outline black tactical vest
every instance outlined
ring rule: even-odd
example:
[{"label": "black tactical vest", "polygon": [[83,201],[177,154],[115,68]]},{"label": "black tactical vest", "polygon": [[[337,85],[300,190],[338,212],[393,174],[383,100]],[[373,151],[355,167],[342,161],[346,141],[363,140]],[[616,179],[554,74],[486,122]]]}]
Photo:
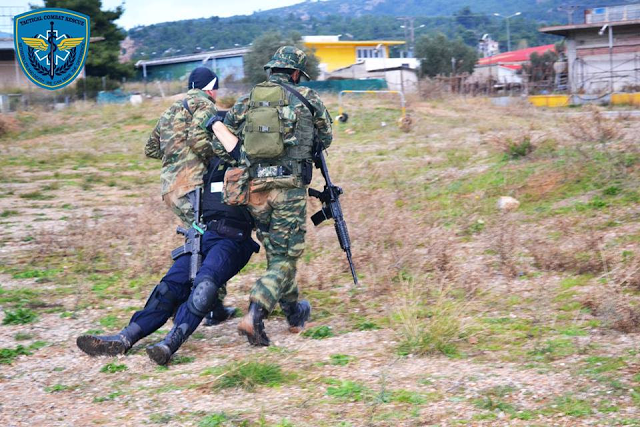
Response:
[{"label": "black tactical vest", "polygon": [[201,203],[202,207],[203,221],[207,223],[213,220],[217,220],[225,218],[252,224],[252,220],[250,215],[246,208],[239,206],[231,206],[227,205],[222,202],[222,189],[225,172],[229,166],[219,158],[213,157],[210,161],[208,169],[203,178],[204,183]]}]

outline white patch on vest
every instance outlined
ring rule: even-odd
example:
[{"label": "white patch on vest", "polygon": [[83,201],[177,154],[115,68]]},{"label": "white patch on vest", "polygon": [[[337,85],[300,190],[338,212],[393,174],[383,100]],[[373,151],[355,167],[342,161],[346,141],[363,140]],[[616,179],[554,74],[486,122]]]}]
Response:
[{"label": "white patch on vest", "polygon": [[211,185],[211,193],[218,193],[222,192],[223,188],[223,182],[212,182]]}]

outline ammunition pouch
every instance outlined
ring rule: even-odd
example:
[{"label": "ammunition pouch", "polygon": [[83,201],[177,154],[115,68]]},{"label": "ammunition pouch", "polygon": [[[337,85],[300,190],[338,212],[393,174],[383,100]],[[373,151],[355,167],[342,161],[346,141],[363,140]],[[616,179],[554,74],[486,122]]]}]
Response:
[{"label": "ammunition pouch", "polygon": [[225,172],[222,193],[222,202],[231,206],[242,206],[248,204],[249,194],[249,181],[250,177],[248,172],[248,168],[244,166],[228,168]]}]

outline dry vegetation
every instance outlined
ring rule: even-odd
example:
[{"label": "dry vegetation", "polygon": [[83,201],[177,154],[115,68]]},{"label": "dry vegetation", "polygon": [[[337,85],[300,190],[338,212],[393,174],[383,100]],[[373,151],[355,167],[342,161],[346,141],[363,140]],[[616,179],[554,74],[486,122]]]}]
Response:
[{"label": "dry vegetation", "polygon": [[[412,128],[407,134],[396,127],[398,112],[391,99],[374,105],[365,99],[348,101],[349,123],[336,125],[336,138],[328,157],[334,181],[345,188],[343,203],[362,285],[355,290],[330,223],[315,229],[309,223],[308,244],[297,274],[301,290],[314,306],[313,321],[302,335],[287,334],[283,317],[277,312],[266,325],[276,345],[256,350],[235,333],[236,322],[196,331],[167,368],[158,368],[145,357],[144,346],[161,338],[171,325],[139,343],[127,357],[90,359],[75,348],[75,337],[85,332],[117,331],[144,300],[169,264],[169,251],[180,243],[174,232],[175,221],[157,196],[159,164],[142,156],[143,143],[165,104],[149,102],[143,108],[80,106],[60,112],[25,112],[2,119],[0,134],[0,305],[4,312],[0,329],[0,425],[130,425],[265,426],[640,425],[640,345],[640,241],[638,121],[622,112],[617,119],[607,118],[601,110],[543,111],[524,105],[502,110],[481,99],[451,99],[442,94],[425,101],[411,100]],[[229,301],[246,310],[248,290],[266,263],[262,252],[229,285]],[[522,203],[517,211],[500,212],[495,205],[500,196],[513,196]],[[332,113],[337,111],[336,99],[328,98]],[[309,213],[320,206],[311,199]]]}]

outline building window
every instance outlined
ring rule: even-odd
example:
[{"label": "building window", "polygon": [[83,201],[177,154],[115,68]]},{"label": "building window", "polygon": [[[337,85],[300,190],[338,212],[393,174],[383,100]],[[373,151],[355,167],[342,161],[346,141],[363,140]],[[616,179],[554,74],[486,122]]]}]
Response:
[{"label": "building window", "polygon": [[386,51],[385,47],[381,47],[380,49],[376,49],[376,47],[356,47],[356,55],[358,59],[375,58],[379,58],[386,57]]}]

